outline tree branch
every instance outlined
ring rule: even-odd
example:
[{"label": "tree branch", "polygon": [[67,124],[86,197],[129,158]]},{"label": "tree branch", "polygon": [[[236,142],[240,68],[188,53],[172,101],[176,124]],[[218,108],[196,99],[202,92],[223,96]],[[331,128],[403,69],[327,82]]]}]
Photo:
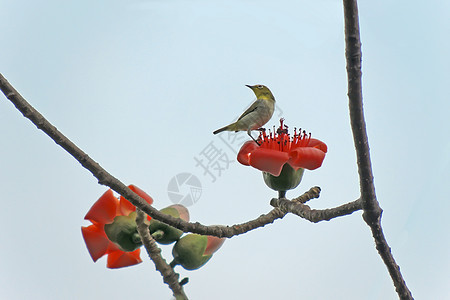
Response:
[{"label": "tree branch", "polygon": [[[153,218],[186,232],[191,232],[206,235],[210,235],[229,238],[234,236],[239,235],[274,222],[276,220],[284,217],[286,213],[277,208],[253,220],[244,223],[231,226],[216,225],[214,226],[206,226],[197,222],[195,223],[186,222],[179,218],[175,218],[169,215],[162,213],[150,205],[121,182],[110,174],[59,131],[23,98],[0,73],[0,88],[6,96],[16,107],[21,113],[76,159],[82,166],[90,171],[98,180],[99,184],[108,186],[131,202],[135,206],[139,208]],[[313,198],[318,198],[321,189],[316,187],[299,197],[304,203]]]},{"label": "tree branch", "polygon": [[356,152],[359,176],[360,180],[360,189],[364,220],[370,227],[375,241],[378,252],[386,265],[400,299],[414,299],[406,284],[391,252],[383,233],[381,225],[381,220],[382,210],[376,198],[375,190],[371,165],[370,154],[363,109],[362,94],[361,71],[361,48],[358,13],[357,0],[343,0],[344,8],[346,54],[348,85],[349,108],[351,124]]},{"label": "tree branch", "polygon": [[312,209],[307,205],[300,202],[293,200],[273,198],[270,203],[272,206],[277,207],[281,210],[286,213],[290,212],[312,222],[317,223],[321,221],[328,221],[334,218],[342,216],[351,214],[356,211],[362,209],[361,200],[359,199],[349,203],[340,206],[335,208],[327,209],[320,210]]},{"label": "tree branch", "polygon": [[155,240],[150,234],[149,230],[148,225],[145,224],[146,214],[141,210],[137,208],[137,215],[136,219],[137,227],[139,234],[146,250],[150,258],[155,265],[156,269],[160,272],[163,277],[163,281],[167,284],[172,291],[175,298],[181,300],[187,300],[188,298],[185,293],[182,286],[179,281],[179,274],[175,273],[174,269],[165,261],[161,255],[161,249],[157,245]]}]

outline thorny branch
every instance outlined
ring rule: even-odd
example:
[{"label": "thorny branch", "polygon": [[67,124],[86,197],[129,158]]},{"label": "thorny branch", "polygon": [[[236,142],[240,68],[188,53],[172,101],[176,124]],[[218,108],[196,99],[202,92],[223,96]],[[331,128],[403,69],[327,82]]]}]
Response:
[{"label": "thorny branch", "polygon": [[360,189],[364,220],[370,227],[375,241],[378,252],[387,267],[397,292],[400,299],[414,299],[406,284],[391,252],[382,230],[381,221],[382,210],[376,198],[375,190],[371,165],[370,154],[363,109],[362,95],[361,70],[361,47],[359,27],[358,9],[356,0],[344,0],[345,39],[346,47],[345,51],[347,64],[348,90],[350,118],[357,158],[357,162],[360,181]]}]

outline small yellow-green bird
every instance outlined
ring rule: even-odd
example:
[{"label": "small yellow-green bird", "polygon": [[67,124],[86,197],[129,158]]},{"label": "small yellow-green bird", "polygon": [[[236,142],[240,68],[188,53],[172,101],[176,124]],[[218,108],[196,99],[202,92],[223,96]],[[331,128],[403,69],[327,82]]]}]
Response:
[{"label": "small yellow-green bird", "polygon": [[251,131],[254,130],[259,129],[269,121],[274,113],[275,99],[270,90],[266,86],[262,85],[245,85],[253,90],[257,98],[257,100],[240,116],[237,121],[219,129],[213,132],[214,135],[223,131],[246,131],[251,138],[256,141],[251,135]]}]

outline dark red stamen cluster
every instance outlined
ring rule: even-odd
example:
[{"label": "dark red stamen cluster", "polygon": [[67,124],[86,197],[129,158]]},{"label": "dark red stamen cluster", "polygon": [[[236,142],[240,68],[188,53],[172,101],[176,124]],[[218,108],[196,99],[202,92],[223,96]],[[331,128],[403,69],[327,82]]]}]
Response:
[{"label": "dark red stamen cluster", "polygon": [[258,140],[260,144],[260,148],[271,149],[284,152],[288,152],[293,149],[301,147],[306,147],[309,143],[311,139],[311,133],[307,134],[305,130],[299,129],[298,133],[296,128],[294,128],[294,135],[291,137],[288,131],[288,126],[283,124],[284,120],[282,117],[280,120],[280,125],[278,129],[273,128],[273,133],[270,129],[268,134],[264,131],[260,132]]}]

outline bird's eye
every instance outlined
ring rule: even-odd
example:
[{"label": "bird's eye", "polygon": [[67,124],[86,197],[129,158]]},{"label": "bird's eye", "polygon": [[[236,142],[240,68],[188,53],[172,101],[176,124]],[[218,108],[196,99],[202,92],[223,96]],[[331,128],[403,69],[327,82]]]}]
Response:
[{"label": "bird's eye", "polygon": [[263,87],[263,85],[258,85],[257,87],[260,89],[264,88]]}]

